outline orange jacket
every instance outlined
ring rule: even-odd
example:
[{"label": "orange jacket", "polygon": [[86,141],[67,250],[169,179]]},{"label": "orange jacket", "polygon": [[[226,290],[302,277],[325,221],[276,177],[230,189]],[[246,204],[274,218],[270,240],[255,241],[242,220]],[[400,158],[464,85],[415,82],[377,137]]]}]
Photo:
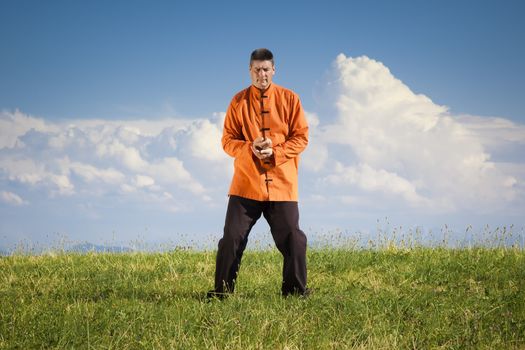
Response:
[{"label": "orange jacket", "polygon": [[[226,153],[235,158],[234,165],[234,174],[228,194],[261,201],[298,201],[298,174],[299,154],[306,148],[308,141],[308,127],[298,95],[292,91],[279,86],[272,83],[268,89],[264,92],[253,86],[241,91],[234,96],[229,106],[225,117],[222,140],[222,145]],[[260,136],[264,136],[271,139],[273,146],[273,156],[267,160],[260,160],[252,153],[251,146],[253,141]]]}]

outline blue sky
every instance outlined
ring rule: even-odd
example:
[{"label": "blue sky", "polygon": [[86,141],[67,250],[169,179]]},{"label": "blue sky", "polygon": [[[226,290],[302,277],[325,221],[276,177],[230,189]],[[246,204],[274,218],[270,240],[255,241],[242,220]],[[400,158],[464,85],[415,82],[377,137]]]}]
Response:
[{"label": "blue sky", "polygon": [[[330,1],[308,4],[298,1],[276,2],[88,1],[4,1],[0,3],[0,103],[1,114],[0,172],[1,212],[0,236],[8,246],[20,240],[45,243],[63,234],[73,240],[155,241],[180,240],[181,232],[199,241],[220,236],[232,163],[217,146],[222,115],[235,92],[249,85],[248,54],[256,47],[268,47],[275,52],[277,71],[275,81],[299,93],[313,127],[312,140],[302,168],[302,224],[315,232],[336,227],[352,231],[374,229],[377,220],[388,216],[394,224],[437,228],[447,223],[461,228],[471,223],[523,226],[524,209],[525,87],[525,23],[522,19],[525,7],[521,1]],[[385,137],[366,141],[369,132]],[[439,159],[444,167],[432,167]],[[213,168],[216,176],[205,173]],[[365,81],[354,79],[360,73]],[[452,174],[455,180],[443,181]]]}]

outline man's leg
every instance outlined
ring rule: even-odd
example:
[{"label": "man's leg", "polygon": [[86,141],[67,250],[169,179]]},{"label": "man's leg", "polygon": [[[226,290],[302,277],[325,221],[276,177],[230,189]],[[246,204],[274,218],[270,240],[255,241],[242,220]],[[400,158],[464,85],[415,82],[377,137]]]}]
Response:
[{"label": "man's leg", "polygon": [[264,215],[270,226],[273,238],[279,251],[284,257],[282,291],[283,295],[296,294],[302,295],[306,293],[306,281],[307,277],[306,262],[306,255],[307,239],[305,234],[299,229],[299,214],[297,202],[271,202],[264,212]]},{"label": "man's leg", "polygon": [[262,206],[260,202],[236,196],[230,196],[226,216],[223,236],[218,245],[218,249],[216,261],[215,284],[215,293],[229,293],[234,292],[235,282],[244,250],[248,241],[248,235],[252,227],[260,217],[262,212]]}]

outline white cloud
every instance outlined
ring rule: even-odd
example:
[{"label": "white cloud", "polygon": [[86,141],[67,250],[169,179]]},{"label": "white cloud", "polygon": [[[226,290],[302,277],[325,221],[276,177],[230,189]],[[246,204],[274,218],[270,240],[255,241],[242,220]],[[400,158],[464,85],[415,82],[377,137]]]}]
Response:
[{"label": "white cloud", "polygon": [[149,187],[154,185],[155,184],[155,180],[152,178],[148,176],[142,175],[138,174],[140,175],[136,175],[136,179],[135,182],[137,187]]},{"label": "white cloud", "polygon": [[[194,120],[170,119],[151,121],[79,120],[71,122],[53,122],[27,116],[19,111],[11,112],[4,111],[0,115],[2,141],[0,151],[0,180],[29,185],[47,190],[50,196],[75,194],[101,196],[118,191],[122,194],[131,194],[138,202],[140,196],[149,196],[151,191],[170,194],[162,197],[162,200],[175,202],[201,200],[207,202],[211,199],[209,192],[216,191],[216,184],[210,183],[207,177],[213,167],[225,168],[226,158],[220,146],[221,129],[218,120],[222,119],[225,114],[218,114],[209,119]],[[228,173],[214,169],[216,179]],[[225,180],[223,192],[227,185]]]},{"label": "white cloud", "polygon": [[[24,184],[28,184],[32,186],[37,186],[42,185],[50,188],[52,194],[67,195],[72,195],[74,192],[74,186],[70,181],[66,173],[49,171],[49,166],[46,164],[30,158],[15,157],[7,155],[5,156],[0,153],[0,174],[4,173],[6,178],[11,181],[15,181]],[[60,159],[55,161],[59,163]]]},{"label": "white cloud", "polygon": [[320,120],[317,114],[308,112],[305,113],[305,114],[309,127],[309,143],[305,151],[302,155],[302,166],[306,169],[310,171],[317,172],[321,171],[325,167],[325,163],[329,156],[327,147],[319,138],[320,135],[318,131],[318,127],[320,123]]},{"label": "white cloud", "polygon": [[389,195],[399,195],[412,206],[428,206],[429,200],[419,195],[414,185],[406,179],[395,174],[382,169],[378,170],[372,168],[366,164],[360,164],[357,166],[352,166],[346,167],[337,162],[335,169],[335,173],[331,175],[327,176],[326,180],[335,185],[345,185],[356,186],[365,191],[374,192],[380,192]]},{"label": "white cloud", "polygon": [[477,137],[480,142],[487,146],[495,145],[505,143],[510,143],[525,144],[525,125],[520,125],[510,120],[499,117],[484,117],[469,115],[457,115],[457,120],[474,135]]},{"label": "white cloud", "polygon": [[47,124],[44,120],[26,115],[18,110],[11,113],[4,111],[0,113],[0,150],[4,148],[12,148],[21,147],[23,144],[19,138],[31,130],[50,132],[55,131],[54,127]]},{"label": "white cloud", "polygon": [[[351,195],[359,191],[364,191],[377,198],[380,204],[382,195],[399,196],[398,207],[403,203],[409,207],[425,208],[429,211],[457,211],[475,207],[477,211],[489,211],[506,207],[515,198],[523,195],[520,189],[522,180],[507,172],[492,158],[486,146],[491,143],[500,144],[504,142],[524,142],[524,128],[501,118],[489,120],[482,117],[461,117],[450,114],[447,107],[435,104],[426,96],[414,93],[398,79],[381,63],[367,57],[348,58],[341,54],[336,59],[325,83],[325,91],[320,95],[327,96],[335,106],[336,118],[327,118],[328,122],[316,125],[315,131],[320,140],[320,145],[311,144],[318,150],[311,151],[307,164],[313,163],[317,157],[324,163],[325,175],[318,190],[323,191],[337,185],[337,191]],[[321,170],[309,165],[310,170]],[[328,160],[324,155],[328,149]]]},{"label": "white cloud", "polygon": [[7,191],[1,191],[0,194],[0,199],[4,202],[8,204],[16,206],[20,206],[28,204],[29,203],[21,198],[21,197],[14,193]]},{"label": "white cloud", "polygon": [[187,137],[186,144],[191,155],[198,158],[209,161],[221,161],[227,159],[227,157],[222,149],[221,141],[222,131],[222,127],[219,128],[217,125],[213,124],[208,120],[203,120],[192,124],[187,131],[185,136]]},{"label": "white cloud", "polygon": [[202,194],[206,191],[203,185],[196,181],[192,176],[185,168],[182,161],[174,157],[167,157],[156,163],[149,165],[147,172],[150,176],[154,176],[162,183],[173,185],[176,185],[189,191],[194,194]]},{"label": "white cloud", "polygon": [[117,184],[121,182],[125,179],[125,175],[121,172],[114,169],[115,168],[101,169],[97,168],[91,165],[78,162],[73,162],[68,165],[70,170],[87,182],[100,181],[111,184]]},{"label": "white cloud", "polygon": [[124,145],[121,141],[117,139],[112,141],[109,143],[102,143],[98,145],[96,150],[98,155],[101,157],[112,157],[115,161],[119,162],[127,168],[132,171],[139,171],[147,167],[147,163],[142,157],[138,149]]},{"label": "white cloud", "polygon": [[56,190],[51,192],[54,195],[72,195],[76,192],[74,190],[74,186],[71,182],[68,176],[64,175],[62,175],[50,174],[50,182],[56,186]]}]

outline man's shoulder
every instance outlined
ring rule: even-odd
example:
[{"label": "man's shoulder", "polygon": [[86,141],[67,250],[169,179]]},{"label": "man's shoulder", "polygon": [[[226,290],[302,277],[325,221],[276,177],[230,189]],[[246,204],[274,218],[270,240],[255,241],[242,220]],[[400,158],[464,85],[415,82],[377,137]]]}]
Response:
[{"label": "man's shoulder", "polygon": [[276,93],[280,95],[284,96],[288,98],[299,98],[298,94],[296,93],[292,90],[276,84],[273,84],[273,87]]},{"label": "man's shoulder", "polygon": [[284,93],[288,93],[295,94],[295,92],[294,91],[290,89],[274,83],[272,83],[274,89],[277,91]]},{"label": "man's shoulder", "polygon": [[233,97],[231,102],[234,103],[238,103],[243,100],[247,98],[249,91],[250,87],[248,87],[236,93]]}]

